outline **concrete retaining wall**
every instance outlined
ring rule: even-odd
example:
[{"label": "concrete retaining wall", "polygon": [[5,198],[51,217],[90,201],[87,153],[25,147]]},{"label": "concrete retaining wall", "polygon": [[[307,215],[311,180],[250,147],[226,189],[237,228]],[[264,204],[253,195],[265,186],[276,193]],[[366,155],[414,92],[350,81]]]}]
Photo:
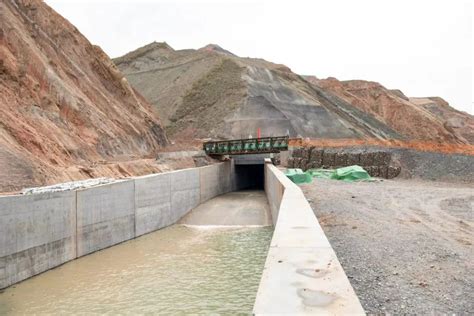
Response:
[{"label": "concrete retaining wall", "polygon": [[135,199],[134,188],[135,184],[133,180],[129,180],[90,188],[77,191],[77,256],[79,257],[110,246],[117,244],[135,237]]},{"label": "concrete retaining wall", "polygon": [[171,177],[170,173],[165,173],[161,174],[154,174],[135,178],[135,233],[137,237],[147,233],[154,231],[172,224],[173,222],[171,214]]},{"label": "concrete retaining wall", "polygon": [[0,289],[76,258],[76,192],[55,192],[24,196],[10,196],[0,197]]},{"label": "concrete retaining wall", "polygon": [[176,223],[182,216],[201,203],[216,196],[240,188],[235,179],[233,163],[229,161],[209,166],[150,175],[74,191],[0,197],[0,289],[55,267],[76,258]]},{"label": "concrete retaining wall", "polygon": [[265,189],[272,213],[275,229],[259,287],[253,312],[257,315],[270,314],[335,314],[344,315],[365,314],[363,309],[337,258],[302,191],[271,163],[266,163],[265,168]]},{"label": "concrete retaining wall", "polygon": [[230,162],[225,164],[219,164],[217,167],[217,173],[215,165],[206,166],[200,168],[200,183],[201,189],[200,202],[202,203],[218,195],[229,192],[233,191],[234,166]]},{"label": "concrete retaining wall", "polygon": [[[197,168],[193,169],[182,170],[170,173],[171,179],[170,178],[171,198],[171,220],[173,224],[186,214],[192,209],[200,204],[201,187],[200,184],[200,175],[203,169],[204,168]],[[220,165],[215,165],[211,166],[211,169],[214,173],[219,173]],[[215,186],[219,185],[219,180],[213,183]]]}]

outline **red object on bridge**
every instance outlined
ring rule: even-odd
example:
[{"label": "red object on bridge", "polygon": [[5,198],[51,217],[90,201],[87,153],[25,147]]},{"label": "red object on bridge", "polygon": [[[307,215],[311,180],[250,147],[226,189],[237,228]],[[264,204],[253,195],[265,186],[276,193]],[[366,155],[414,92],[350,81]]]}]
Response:
[{"label": "red object on bridge", "polygon": [[261,130],[259,127],[257,130],[257,138],[261,138]]}]

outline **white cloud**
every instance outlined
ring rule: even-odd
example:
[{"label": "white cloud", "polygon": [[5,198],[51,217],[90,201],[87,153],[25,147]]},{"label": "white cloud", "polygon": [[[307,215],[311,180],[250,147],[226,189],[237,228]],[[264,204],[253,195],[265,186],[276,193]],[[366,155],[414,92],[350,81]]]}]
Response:
[{"label": "white cloud", "polygon": [[179,1],[123,0],[46,0],[48,4],[74,24],[92,42],[99,45],[113,58],[153,41],[166,41],[176,49],[198,48],[210,43],[215,43],[241,56],[257,57],[284,64],[299,74],[311,74],[321,77],[333,76],[343,80],[358,79],[377,81],[389,88],[399,88],[409,96],[441,96],[456,108],[473,113],[474,86],[472,74],[473,57],[473,27],[472,23],[473,7],[469,0],[356,0],[278,1],[264,0],[222,1],[183,0]]}]

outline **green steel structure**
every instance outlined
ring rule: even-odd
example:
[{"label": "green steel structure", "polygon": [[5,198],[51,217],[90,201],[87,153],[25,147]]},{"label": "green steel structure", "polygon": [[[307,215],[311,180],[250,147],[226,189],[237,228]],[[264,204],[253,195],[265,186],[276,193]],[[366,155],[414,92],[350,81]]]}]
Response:
[{"label": "green steel structure", "polygon": [[288,150],[288,146],[289,136],[279,136],[277,137],[254,138],[220,141],[216,141],[204,142],[203,148],[207,155],[241,155],[248,154],[271,153],[277,153]]}]

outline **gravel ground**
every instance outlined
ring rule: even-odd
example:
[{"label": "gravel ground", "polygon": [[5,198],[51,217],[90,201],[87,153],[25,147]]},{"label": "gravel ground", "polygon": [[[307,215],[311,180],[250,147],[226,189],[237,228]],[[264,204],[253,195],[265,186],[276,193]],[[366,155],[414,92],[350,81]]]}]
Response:
[{"label": "gravel ground", "polygon": [[301,185],[340,261],[364,308],[368,313],[415,314],[436,314],[445,313],[468,314],[474,313],[474,281],[473,270],[474,264],[473,239],[474,215],[473,211],[474,199],[474,184],[460,184],[407,180],[382,180],[374,182],[352,183],[330,180],[316,180],[312,183]]}]

